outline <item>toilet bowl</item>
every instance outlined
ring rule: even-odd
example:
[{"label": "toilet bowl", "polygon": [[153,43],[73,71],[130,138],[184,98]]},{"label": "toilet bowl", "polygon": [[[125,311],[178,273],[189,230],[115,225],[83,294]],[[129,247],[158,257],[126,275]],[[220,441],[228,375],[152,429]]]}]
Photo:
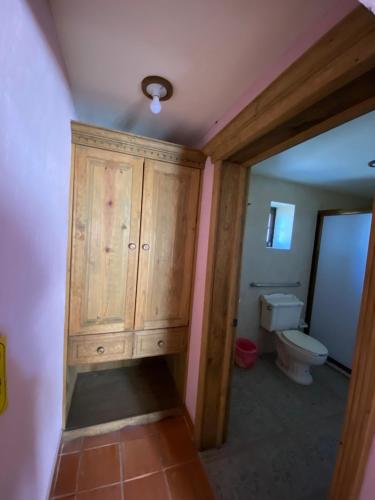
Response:
[{"label": "toilet bowl", "polygon": [[297,297],[291,294],[269,294],[260,296],[261,304],[261,326],[267,331],[276,336],[276,344],[277,356],[276,365],[291,379],[300,384],[308,385],[312,383],[313,379],[310,372],[310,367],[324,364],[328,355],[328,350],[322,343],[297,329],[301,324],[301,315],[303,304]]},{"label": "toilet bowl", "polygon": [[328,350],[322,343],[298,330],[284,330],[280,331],[276,331],[276,341],[277,357],[276,364],[283,373],[298,384],[309,385],[314,381],[310,372],[310,366],[318,366],[324,364],[328,355]]}]

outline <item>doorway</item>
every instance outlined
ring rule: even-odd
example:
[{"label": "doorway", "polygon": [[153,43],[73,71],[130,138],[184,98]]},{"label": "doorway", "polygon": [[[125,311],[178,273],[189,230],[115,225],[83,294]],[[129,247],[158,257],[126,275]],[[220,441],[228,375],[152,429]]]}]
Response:
[{"label": "doorway", "polygon": [[[368,141],[367,154],[363,149],[352,169],[346,171],[343,158],[336,159],[340,167],[336,170],[328,154],[348,156],[340,145],[351,137],[350,147],[356,152],[360,145],[356,142],[354,128],[363,137],[359,129],[375,122],[375,113],[371,113],[284,153],[251,168],[246,205],[245,227],[242,249],[236,336],[246,338],[256,343],[261,353],[254,367],[248,370],[234,367],[230,383],[229,414],[226,441],[219,450],[208,450],[203,456],[219,498],[297,500],[310,498],[317,500],[327,498],[340,439],[348,393],[349,378],[327,365],[312,368],[314,383],[307,387],[290,380],[275,364],[275,335],[262,328],[260,322],[261,296],[280,294],[297,297],[304,305],[300,319],[309,324],[306,307],[308,303],[309,282],[318,214],[336,214],[344,224],[339,225],[339,233],[330,230],[336,244],[329,254],[336,264],[335,273],[341,276],[328,276],[335,287],[353,286],[352,279],[358,287],[357,303],[349,311],[354,320],[350,334],[355,338],[368,244],[371,216],[368,212],[375,186],[375,174],[361,158],[370,155],[372,142]],[[305,162],[312,160],[311,150],[320,150],[312,165],[319,174],[312,181],[306,172],[300,178]],[[331,304],[331,316],[341,318],[340,304]],[[331,164],[335,179],[322,176],[326,164]],[[358,214],[367,217],[365,226],[355,218],[359,208],[368,213]],[[357,177],[348,188],[345,176],[354,173]],[[336,346],[329,345],[329,352],[342,343],[337,336]],[[324,343],[317,335],[315,324],[312,337]],[[361,271],[358,265],[358,251],[361,257]],[[341,334],[340,325],[335,325],[336,332]]]}]

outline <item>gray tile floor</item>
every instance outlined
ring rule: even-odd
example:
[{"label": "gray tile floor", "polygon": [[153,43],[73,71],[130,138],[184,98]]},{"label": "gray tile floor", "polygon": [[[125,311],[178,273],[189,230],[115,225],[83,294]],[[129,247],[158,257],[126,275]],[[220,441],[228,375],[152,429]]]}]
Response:
[{"label": "gray tile floor", "polygon": [[307,387],[296,384],[287,378],[274,364],[274,355],[263,355],[251,370],[234,368],[232,381],[230,422],[227,442],[222,448],[202,453],[202,457],[218,499],[223,500],[325,500],[332,475],[343,419],[348,387],[348,378],[326,365],[313,370],[314,383]]}]

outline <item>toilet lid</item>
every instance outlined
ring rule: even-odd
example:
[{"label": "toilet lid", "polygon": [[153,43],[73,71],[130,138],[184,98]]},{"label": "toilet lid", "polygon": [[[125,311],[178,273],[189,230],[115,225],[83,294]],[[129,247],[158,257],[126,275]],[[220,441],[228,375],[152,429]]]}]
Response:
[{"label": "toilet lid", "polygon": [[286,330],[281,333],[285,339],[292,344],[307,351],[317,355],[328,355],[328,351],[326,347],[320,342],[312,337],[297,330]]}]

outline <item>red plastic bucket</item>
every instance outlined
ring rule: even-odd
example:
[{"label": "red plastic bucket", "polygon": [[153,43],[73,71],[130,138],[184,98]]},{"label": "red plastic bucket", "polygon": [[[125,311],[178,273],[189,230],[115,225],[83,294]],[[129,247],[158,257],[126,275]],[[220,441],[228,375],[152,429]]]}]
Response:
[{"label": "red plastic bucket", "polygon": [[251,368],[254,364],[258,356],[258,352],[256,344],[246,338],[240,338],[242,337],[236,339],[235,346],[235,361],[236,365],[242,368]]}]

